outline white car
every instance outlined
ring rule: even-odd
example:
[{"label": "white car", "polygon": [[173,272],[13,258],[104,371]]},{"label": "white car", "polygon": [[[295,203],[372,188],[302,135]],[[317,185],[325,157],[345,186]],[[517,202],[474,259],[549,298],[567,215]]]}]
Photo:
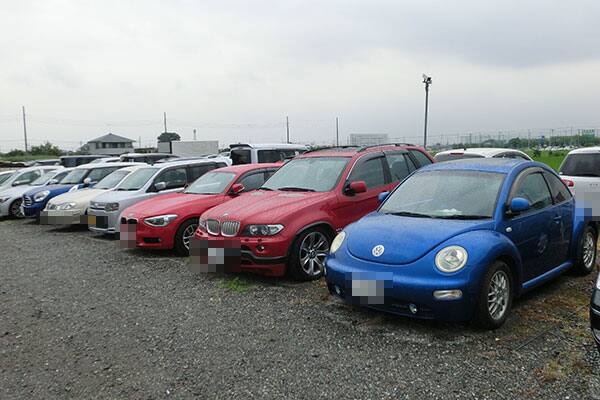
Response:
[{"label": "white car", "polygon": [[22,186],[27,186],[48,172],[61,168],[61,166],[32,166],[14,171],[0,183],[0,215],[4,216],[8,215],[18,217],[22,216],[21,210],[22,198],[14,198],[11,193],[6,193],[11,189]]},{"label": "white car", "polygon": [[92,187],[80,189],[62,194],[49,200],[45,208],[40,215],[40,221],[44,224],[62,225],[83,224],[87,224],[87,215],[89,206],[92,199],[103,193],[114,189],[120,183],[131,173],[148,165],[141,163],[137,164],[119,169],[109,174]]},{"label": "white car", "polygon": [[528,160],[533,160],[527,154],[519,150],[502,148],[472,148],[466,149],[456,149],[443,151],[438,153],[434,156],[434,160],[437,162],[449,161],[454,160],[470,158],[508,158]]},{"label": "white car", "polygon": [[559,174],[577,200],[588,200],[594,209],[600,208],[600,177],[600,147],[588,147],[570,151],[564,159],[559,168]]},{"label": "white car", "polygon": [[309,150],[308,146],[302,145],[285,143],[277,144],[243,144],[230,144],[229,158],[232,160],[232,165],[248,164],[253,163],[272,163],[281,161],[303,153]]},{"label": "white car", "polygon": [[208,171],[227,166],[226,160],[221,158],[197,159],[159,163],[139,169],[131,174],[125,179],[112,191],[99,195],[92,200],[88,213],[90,222],[88,226],[91,231],[99,233],[111,234],[120,233],[120,215],[124,209],[141,201],[160,194],[178,192]]},{"label": "white car", "polygon": [[[21,206],[15,209],[16,205],[11,209],[10,205],[15,204],[14,202],[22,199],[23,194],[33,188],[57,183],[69,173],[72,169],[70,168],[66,169],[61,166],[54,170],[47,172],[34,181],[27,185],[21,185],[9,188],[1,192],[0,193],[0,217],[11,216],[19,218],[23,216],[22,210]],[[22,205],[17,202],[20,206]]]}]

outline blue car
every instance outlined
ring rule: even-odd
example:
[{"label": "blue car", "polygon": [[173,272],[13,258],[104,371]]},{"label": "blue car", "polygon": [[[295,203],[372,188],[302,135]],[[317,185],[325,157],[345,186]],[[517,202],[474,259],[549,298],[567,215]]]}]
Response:
[{"label": "blue car", "polygon": [[514,298],[571,268],[582,274],[589,274],[595,268],[597,229],[587,211],[575,207],[575,202],[570,192],[557,174],[544,164],[512,159],[470,159],[430,165],[415,172],[398,185],[393,192],[380,194],[381,205],[377,211],[346,227],[333,241],[326,262],[326,280],[331,293],[353,303],[405,316],[453,321],[473,321],[485,329],[496,329],[505,322]]},{"label": "blue car", "polygon": [[30,190],[23,195],[22,207],[24,216],[39,218],[41,212],[45,207],[49,200],[61,194],[81,188],[86,187],[90,187],[109,174],[118,169],[128,166],[135,165],[131,163],[110,163],[100,164],[87,164],[76,167],[59,182],[57,184],[44,186]]}]

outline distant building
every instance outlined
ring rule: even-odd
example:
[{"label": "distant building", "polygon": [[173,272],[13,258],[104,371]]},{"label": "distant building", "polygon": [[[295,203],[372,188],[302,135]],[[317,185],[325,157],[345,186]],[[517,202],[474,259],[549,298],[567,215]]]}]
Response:
[{"label": "distant building", "polygon": [[389,143],[389,138],[387,134],[350,134],[349,137],[350,141],[350,145],[357,146],[365,146],[382,144]]},{"label": "distant building", "polygon": [[117,135],[110,133],[92,140],[87,143],[87,149],[91,154],[112,155],[120,155],[124,153],[134,152],[133,140]]}]

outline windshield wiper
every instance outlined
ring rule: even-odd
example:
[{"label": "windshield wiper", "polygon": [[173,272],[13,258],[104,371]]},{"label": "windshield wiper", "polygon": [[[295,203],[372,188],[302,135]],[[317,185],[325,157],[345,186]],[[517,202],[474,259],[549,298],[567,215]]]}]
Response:
[{"label": "windshield wiper", "polygon": [[315,190],[313,189],[297,187],[281,187],[277,189],[281,191],[288,191],[307,192],[315,192]]},{"label": "windshield wiper", "polygon": [[274,190],[268,187],[261,186],[258,190],[271,191],[272,191]]},{"label": "windshield wiper", "polygon": [[416,213],[412,212],[405,211],[401,211],[399,212],[386,212],[386,214],[388,214],[398,216],[418,217],[419,218],[433,218],[432,216],[425,214]]},{"label": "windshield wiper", "polygon": [[487,219],[491,218],[491,216],[483,215],[464,215],[456,214],[454,215],[444,215],[434,216],[434,218],[445,219],[468,220],[475,219]]}]

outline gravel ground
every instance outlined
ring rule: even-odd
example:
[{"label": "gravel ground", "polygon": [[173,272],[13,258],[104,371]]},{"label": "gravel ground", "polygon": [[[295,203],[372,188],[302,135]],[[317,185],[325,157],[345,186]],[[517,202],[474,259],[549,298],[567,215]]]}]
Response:
[{"label": "gravel ground", "polygon": [[323,282],[301,283],[242,275],[237,277],[197,276],[188,271],[185,260],[167,252],[153,253],[120,249],[117,241],[95,236],[83,229],[57,228],[35,225],[29,222],[5,220],[0,222],[0,398],[147,398],[330,398],[369,399],[406,398],[575,399],[600,398],[600,359],[588,333],[587,306],[593,278],[565,276],[518,301],[506,326],[494,332],[482,332],[465,325],[415,321],[346,306],[327,295]]}]

